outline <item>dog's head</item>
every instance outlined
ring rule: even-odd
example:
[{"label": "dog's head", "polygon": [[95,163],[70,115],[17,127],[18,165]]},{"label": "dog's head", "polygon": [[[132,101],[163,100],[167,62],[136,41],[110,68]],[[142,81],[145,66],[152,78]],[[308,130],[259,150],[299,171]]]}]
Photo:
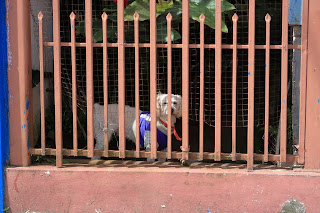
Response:
[{"label": "dog's head", "polygon": [[[168,114],[168,95],[166,94],[158,94],[157,97],[157,117],[166,117]],[[182,99],[180,95],[176,95],[172,94],[171,97],[171,108],[172,116],[178,118],[182,116]]]}]

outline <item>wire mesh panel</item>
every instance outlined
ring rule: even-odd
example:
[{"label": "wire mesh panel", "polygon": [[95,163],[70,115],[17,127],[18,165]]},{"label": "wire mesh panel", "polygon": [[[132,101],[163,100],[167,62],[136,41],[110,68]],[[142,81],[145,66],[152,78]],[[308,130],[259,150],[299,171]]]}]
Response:
[{"label": "wire mesh panel", "polygon": [[[256,6],[256,28],[256,44],[264,44],[265,40],[265,30],[264,17],[267,11],[273,18],[271,24],[271,44],[277,44],[281,43],[281,11],[282,3],[274,0],[270,1],[259,1]],[[232,52],[229,50],[223,50],[222,71],[222,126],[227,127],[231,127],[231,104],[232,60]],[[228,28],[228,33],[222,33],[222,40],[224,44],[232,44],[232,26],[230,17],[235,13],[239,15],[238,28],[238,44],[246,44],[248,37],[248,1],[229,1],[234,5],[235,9],[225,14],[225,21]],[[237,108],[239,113],[237,116],[237,125],[246,127],[247,91],[246,85],[247,56],[245,50],[238,53],[238,67]],[[199,97],[199,49],[190,49],[190,107],[189,114],[191,119],[198,121]],[[214,50],[207,49],[206,52],[205,68],[207,72],[206,85],[207,90],[205,98],[206,105],[205,112],[206,117],[205,122],[210,125],[214,126],[214,67]],[[263,125],[264,121],[264,65],[264,51],[259,51],[256,56],[256,62],[262,65],[256,65],[256,72],[255,119],[258,126]],[[61,33],[62,41],[70,41],[70,34],[68,14],[75,12],[78,23],[84,20],[84,0],[72,0],[67,4],[61,5]],[[126,53],[126,105],[134,106],[134,59],[133,48],[127,48]],[[117,48],[109,48],[108,53],[108,59],[110,62],[108,68],[110,74],[109,83],[109,95],[110,103],[116,103],[118,99],[117,94],[117,65],[115,60],[117,60]],[[102,86],[102,48],[94,48],[94,88],[96,102],[103,103],[102,96],[103,91]],[[80,48],[77,52],[77,71],[79,85],[78,100],[79,107],[85,111],[85,79],[83,78],[85,70],[85,48]],[[166,60],[167,54],[165,48],[158,48],[157,53],[157,83],[159,92],[166,93]],[[71,85],[70,77],[71,63],[71,59],[70,48],[63,48],[62,55],[62,80],[65,94],[70,97]],[[93,21],[93,31],[97,30],[98,35],[101,23],[100,16],[104,8],[113,8],[115,11],[115,3],[111,0],[102,1],[97,0],[93,2]],[[178,50],[173,49],[173,54],[174,78],[173,93],[181,94],[181,79],[182,69],[181,56]],[[148,82],[148,78],[145,78],[142,85],[146,88],[141,90],[140,97],[142,110],[148,110],[149,105]],[[141,63],[141,78],[149,69],[149,51],[147,47],[145,51],[141,51],[139,59]],[[190,25],[190,44],[199,44],[199,22],[192,22]],[[277,100],[280,79],[276,76],[274,79],[270,79],[271,100]],[[126,43],[132,43],[134,38],[131,36],[133,29],[133,22],[125,22],[126,36]],[[273,107],[274,114],[270,115],[271,123],[278,122],[280,114],[278,109],[279,103],[274,103],[269,106]],[[214,30],[206,26],[205,41],[206,44],[214,43]],[[149,35],[145,32],[140,32],[143,42],[149,42]],[[78,30],[77,39],[78,42],[83,42],[85,38]],[[163,37],[166,35],[166,31],[160,28],[156,31]],[[110,22],[110,28],[116,29],[116,22]],[[176,31],[181,32],[181,26],[173,26]],[[279,64],[280,60],[276,60],[273,64]],[[109,42],[115,41],[108,37]],[[280,58],[275,55],[274,59]],[[164,43],[163,39],[159,43]]]}]

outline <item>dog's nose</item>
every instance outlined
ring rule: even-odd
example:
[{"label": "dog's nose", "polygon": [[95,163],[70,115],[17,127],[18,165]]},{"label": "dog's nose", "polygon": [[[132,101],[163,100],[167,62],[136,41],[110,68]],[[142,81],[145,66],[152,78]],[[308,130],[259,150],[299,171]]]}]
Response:
[{"label": "dog's nose", "polygon": [[174,109],[171,109],[171,112],[174,113]]}]

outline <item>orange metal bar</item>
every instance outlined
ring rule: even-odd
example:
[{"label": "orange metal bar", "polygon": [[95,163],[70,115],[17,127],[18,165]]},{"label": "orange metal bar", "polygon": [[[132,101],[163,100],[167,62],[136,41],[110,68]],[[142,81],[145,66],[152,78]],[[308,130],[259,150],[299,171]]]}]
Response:
[{"label": "orange metal bar", "polygon": [[202,13],[199,18],[200,20],[200,67],[200,100],[199,119],[199,160],[203,160],[204,142],[204,25],[205,17]]},{"label": "orange metal bar", "polygon": [[282,4],[282,41],[283,49],[282,47],[281,66],[281,105],[280,132],[280,161],[281,163],[286,162],[286,158],[287,138],[287,100],[288,68],[288,14],[288,0],[283,0]]},{"label": "orange metal bar", "polygon": [[136,128],[136,153],[135,157],[138,158],[140,157],[140,133],[140,126],[138,120],[139,122],[140,116],[140,106],[139,87],[139,19],[140,17],[138,13],[136,12],[134,15],[134,24],[135,52],[135,108]]},{"label": "orange metal bar", "polygon": [[172,158],[172,134],[171,130],[172,126],[172,121],[171,116],[172,114],[171,110],[171,105],[172,85],[172,46],[171,31],[171,27],[172,17],[171,13],[168,13],[167,17],[166,15],[167,23],[167,38],[168,38],[167,42],[168,46],[167,51],[167,58],[168,74],[167,72],[168,77],[167,81],[168,87],[168,117],[167,124],[168,122],[167,137],[167,142],[168,146],[167,147],[167,158],[170,159]]},{"label": "orange metal bar", "polygon": [[117,1],[117,19],[118,41],[118,93],[119,115],[119,151],[120,153],[119,158],[125,158],[125,151],[126,147],[125,140],[125,49],[124,45],[125,41],[124,26],[124,1]]},{"label": "orange metal bar", "polygon": [[45,153],[45,149],[46,145],[45,138],[45,108],[44,89],[44,62],[43,43],[43,15],[41,11],[40,11],[38,15],[39,27],[39,52],[40,72],[40,91],[41,119],[41,147],[42,153],[41,153],[44,157]]},{"label": "orange metal bar", "polygon": [[[103,80],[104,100],[104,129],[108,130],[108,72],[107,65],[108,67],[107,61],[108,63],[107,44],[107,19],[108,17],[106,13],[104,12],[101,17],[102,18],[103,30]],[[104,156],[107,157],[109,156],[109,146],[108,135],[108,131],[104,131]]]},{"label": "orange metal bar", "polygon": [[93,47],[92,42],[93,44],[92,27],[92,0],[85,0],[85,18],[86,40],[86,75],[87,105],[87,141],[88,153],[88,157],[93,157],[94,151],[94,137],[93,116],[93,110],[94,96],[93,89],[94,91],[93,82]]},{"label": "orange metal bar", "polygon": [[53,31],[54,53],[54,89],[55,111],[55,131],[56,151],[57,149],[56,158],[56,166],[58,167],[62,167],[63,162],[62,161],[63,157],[62,150],[62,140],[63,142],[62,133],[62,105],[61,82],[61,56],[60,33],[60,1],[58,0],[54,0],[52,1],[53,13]]},{"label": "orange metal bar", "polygon": [[300,100],[299,121],[299,164],[304,164],[305,162],[305,148],[306,126],[306,101],[307,79],[307,72],[308,44],[308,22],[309,14],[308,16],[309,8],[309,0],[305,0],[303,1],[302,22],[301,43],[301,50],[302,48],[301,55],[302,55],[301,62],[300,83]]},{"label": "orange metal bar", "polygon": [[237,43],[237,27],[238,15],[236,14],[234,14],[232,18],[233,24],[233,73],[232,78],[233,76],[232,85],[232,160],[235,161],[236,161],[236,129],[237,125],[236,121],[237,121],[236,107],[237,103],[236,102],[237,89],[236,91],[237,83],[237,47],[236,49]]},{"label": "orange metal bar", "polygon": [[182,144],[181,148],[182,152],[182,159],[184,160],[188,160],[189,156],[188,157],[189,147],[189,0],[183,0],[182,3],[182,107],[183,105],[182,112]]},{"label": "orange metal bar", "polygon": [[270,77],[270,27],[271,17],[268,13],[265,17],[266,25],[266,47],[267,45],[265,56],[266,57],[265,60],[265,120],[264,139],[264,162],[268,162],[268,152],[269,130],[269,87],[270,81],[269,83]]},{"label": "orange metal bar", "polygon": [[[215,49],[217,45],[213,44],[206,44],[204,45],[205,49]],[[139,48],[150,48],[150,43],[139,43]],[[242,44],[238,44],[236,49],[248,49],[249,45]],[[222,49],[233,49],[233,45],[231,44],[222,44]],[[301,49],[301,45],[288,45],[288,49]],[[282,49],[282,45],[270,45],[270,49]],[[266,45],[254,45],[255,49],[266,49]],[[167,48],[169,44],[157,44],[156,47],[159,48]],[[189,44],[189,48],[200,48],[200,44]],[[108,42],[107,47],[118,47],[118,43],[109,43]],[[183,44],[172,44],[172,48],[182,48]],[[135,43],[126,43],[125,45],[124,43],[124,47],[134,47]],[[62,41],[61,46],[71,46],[71,42],[63,42]],[[76,43],[76,47],[84,47],[87,45],[84,43]],[[104,45],[101,43],[95,43],[94,42],[93,47],[101,47]],[[53,46],[53,42],[44,42],[44,46]]]},{"label": "orange metal bar", "polygon": [[249,170],[253,170],[253,166],[254,146],[254,90],[255,62],[255,9],[255,0],[249,0],[249,35],[248,42],[249,46],[248,53],[248,64],[249,62],[248,69],[248,124],[247,129],[248,133],[247,138],[247,169]]},{"label": "orange metal bar", "polygon": [[222,15],[221,16],[222,11],[221,6],[222,8],[222,4],[221,0],[217,0],[216,3],[215,16],[216,14],[215,21],[215,42],[216,46],[215,51],[215,155],[216,155],[215,159],[216,161],[220,161],[221,159],[221,155],[220,157],[221,151],[221,75],[222,47],[222,33],[221,29]]},{"label": "orange metal bar", "polygon": [[72,12],[70,16],[71,30],[71,49],[72,69],[72,101],[73,121],[73,155],[76,156],[77,156],[78,150],[78,143],[77,124],[77,92],[76,87],[77,89],[76,76],[76,48],[75,44],[76,40],[75,33],[75,14]]},{"label": "orange metal bar", "polygon": [[150,95],[151,127],[151,158],[155,159],[156,157],[157,159],[157,140],[156,119],[156,99],[157,93],[156,95],[157,83],[156,78],[157,58],[156,60],[157,50],[156,44],[157,38],[156,13],[156,0],[150,0]]}]

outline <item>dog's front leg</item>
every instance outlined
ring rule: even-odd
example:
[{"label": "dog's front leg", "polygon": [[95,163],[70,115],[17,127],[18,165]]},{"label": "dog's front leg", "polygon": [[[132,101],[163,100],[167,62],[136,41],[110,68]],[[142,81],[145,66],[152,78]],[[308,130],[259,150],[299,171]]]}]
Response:
[{"label": "dog's front leg", "polygon": [[[158,161],[161,162],[166,162],[166,158],[158,158]],[[167,148],[166,148],[160,151],[164,152],[167,152]]]}]

